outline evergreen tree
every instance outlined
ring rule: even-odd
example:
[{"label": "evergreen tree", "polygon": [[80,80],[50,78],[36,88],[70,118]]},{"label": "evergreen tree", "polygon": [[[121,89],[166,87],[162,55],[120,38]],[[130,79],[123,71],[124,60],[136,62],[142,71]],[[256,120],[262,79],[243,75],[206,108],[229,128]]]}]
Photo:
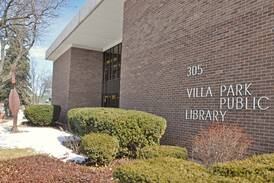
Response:
[{"label": "evergreen tree", "polygon": [[[25,105],[30,104],[31,100],[31,91],[30,86],[31,88],[30,79],[30,60],[27,52],[21,59],[18,63],[16,67],[16,82],[17,80],[16,87],[17,91],[20,97],[21,103],[21,104]],[[7,49],[6,56],[6,61],[4,65],[3,75],[9,75],[10,73],[11,66],[14,62],[16,58],[16,52],[15,45],[11,43],[9,48]],[[3,83],[2,83],[0,87],[0,101],[7,101],[11,88],[12,90],[12,85],[10,81],[7,82]]]}]

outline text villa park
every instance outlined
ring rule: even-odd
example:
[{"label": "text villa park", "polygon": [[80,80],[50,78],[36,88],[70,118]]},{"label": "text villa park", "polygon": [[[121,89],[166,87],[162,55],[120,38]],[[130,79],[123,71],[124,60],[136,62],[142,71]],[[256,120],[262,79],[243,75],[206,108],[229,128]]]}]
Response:
[{"label": "text villa park", "polygon": [[[252,83],[244,83],[246,84],[224,85],[219,86],[219,95],[218,93],[219,101],[219,110],[215,110],[193,109],[187,109],[185,113],[186,120],[193,120],[214,121],[225,121],[225,117],[230,110],[245,110],[264,111],[269,109],[268,101],[270,101],[270,98],[266,96],[254,96],[252,92]],[[189,99],[196,100],[203,98],[215,97],[212,88],[210,86],[206,88],[187,88],[187,94]]]}]

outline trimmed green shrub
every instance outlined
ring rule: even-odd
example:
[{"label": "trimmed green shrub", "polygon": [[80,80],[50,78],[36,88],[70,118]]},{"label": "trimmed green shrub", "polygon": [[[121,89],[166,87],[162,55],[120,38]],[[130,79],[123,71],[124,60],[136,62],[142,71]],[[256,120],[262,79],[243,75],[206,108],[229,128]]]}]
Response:
[{"label": "trimmed green shrub", "polygon": [[106,133],[113,136],[116,136],[120,143],[119,156],[128,155],[135,158],[137,150],[146,146],[155,145],[159,144],[161,138],[165,131],[166,127],[166,121],[164,118],[151,114],[144,112],[130,110],[107,108],[80,108],[78,109],[73,109],[68,112],[68,118],[71,129],[73,132],[81,136],[93,132]]},{"label": "trimmed green shrub", "polygon": [[85,135],[82,139],[80,148],[83,153],[88,156],[91,163],[93,164],[102,165],[106,165],[113,161],[118,151],[119,147],[119,143],[117,139],[107,134],[93,133],[91,134]]},{"label": "trimmed green shrub", "polygon": [[212,174],[230,177],[243,177],[253,182],[274,182],[274,154],[268,154],[266,155],[254,156],[245,160],[239,161],[234,161],[226,163],[213,165],[210,170],[214,173]]},{"label": "trimmed green shrub", "polygon": [[53,111],[54,111],[53,106],[49,105],[32,105],[28,107],[27,107],[24,112],[26,119],[28,119],[29,122],[36,126],[49,126],[53,124],[54,120],[54,116]]},{"label": "trimmed green shrub", "polygon": [[211,181],[210,174],[206,170],[206,169],[201,166],[197,164],[192,162],[174,158],[155,158],[157,159],[141,160],[131,162],[127,164],[122,165],[115,170],[113,174],[114,178],[118,179],[119,183],[169,183],[167,182],[174,183],[202,183]]},{"label": "trimmed green shrub", "polygon": [[217,164],[213,166],[208,170],[201,166],[193,162],[180,159],[172,158],[157,158],[145,160],[141,160],[130,162],[119,167],[115,170],[113,176],[117,179],[122,183],[160,183],[173,182],[182,183],[186,182],[191,183],[197,182],[214,183],[270,183],[274,182],[274,154],[270,154],[268,155],[254,156],[245,160],[228,162],[228,163]]},{"label": "trimmed green shrub", "polygon": [[161,145],[163,146],[156,145],[154,146],[148,146],[143,148],[138,151],[138,158],[141,159],[146,159],[162,157],[171,157],[181,159],[187,159],[188,155],[187,156],[187,151],[185,148],[174,146],[169,146]]},{"label": "trimmed green shrub", "polygon": [[[210,179],[206,180],[208,181],[204,183],[255,183],[253,182],[252,182],[249,180],[242,177],[231,177],[215,176],[211,176]],[[259,182],[257,183],[262,183],[260,182]]]}]

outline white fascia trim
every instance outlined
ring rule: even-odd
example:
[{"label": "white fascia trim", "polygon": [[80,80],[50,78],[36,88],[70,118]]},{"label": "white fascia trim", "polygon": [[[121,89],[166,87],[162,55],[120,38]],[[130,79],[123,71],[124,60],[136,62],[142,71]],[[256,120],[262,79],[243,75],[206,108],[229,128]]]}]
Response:
[{"label": "white fascia trim", "polygon": [[[97,2],[97,3],[94,8],[87,13],[88,10],[85,7],[81,9],[68,25],[65,28],[61,33],[55,40],[46,53],[46,59],[49,59],[55,50],[59,48],[78,27],[94,12],[105,0],[96,0]],[[71,28],[71,31],[67,31],[71,25],[76,25]],[[67,50],[72,46],[70,44],[70,46]],[[84,13],[84,17],[83,15]],[[59,53],[58,55],[60,55]]]},{"label": "white fascia trim", "polygon": [[[58,55],[56,60],[62,55],[70,49],[72,48],[76,48],[88,50],[102,52],[104,52],[113,47],[123,42],[122,41],[121,38],[119,41],[115,41],[114,43],[103,49],[101,49],[93,47],[84,46],[76,44],[71,44],[66,47],[63,51],[64,52],[60,52]],[[55,61],[54,59],[53,62]]]}]

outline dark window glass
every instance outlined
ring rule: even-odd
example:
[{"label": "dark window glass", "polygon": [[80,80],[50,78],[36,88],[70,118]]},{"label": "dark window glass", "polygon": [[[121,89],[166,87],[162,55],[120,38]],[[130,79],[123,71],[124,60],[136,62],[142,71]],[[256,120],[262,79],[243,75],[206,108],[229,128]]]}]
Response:
[{"label": "dark window glass", "polygon": [[110,73],[109,74],[110,71],[110,61],[111,63],[110,56],[111,56],[109,51],[107,51],[104,55],[104,77],[106,81],[109,80],[110,76],[109,77]]},{"label": "dark window glass", "polygon": [[122,44],[119,44],[104,52],[103,74],[103,87],[102,102],[102,106],[105,107],[119,107],[119,103],[120,95],[119,97],[120,90],[120,86],[121,62],[121,58]]}]

